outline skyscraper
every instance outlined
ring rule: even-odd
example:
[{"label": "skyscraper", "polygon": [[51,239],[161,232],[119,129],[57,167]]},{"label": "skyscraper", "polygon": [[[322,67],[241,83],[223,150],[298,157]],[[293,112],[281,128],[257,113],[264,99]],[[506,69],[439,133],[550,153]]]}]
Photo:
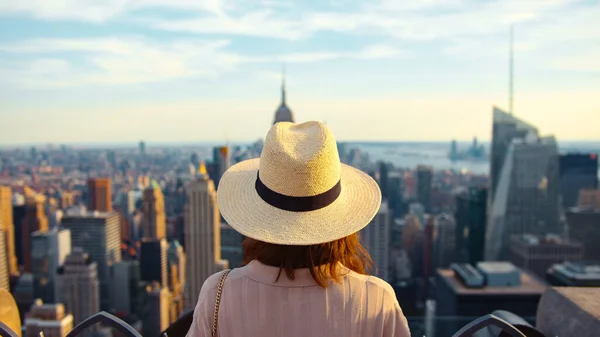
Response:
[{"label": "skyscraper", "polygon": [[168,249],[168,245],[166,239],[161,239],[143,238],[141,244],[140,263],[141,279],[149,283],[154,281],[159,282],[162,287],[168,287],[168,271],[167,267],[168,263],[168,259],[167,255]]},{"label": "skyscraper", "polygon": [[564,234],[559,222],[559,199],[558,150],[556,140],[552,137],[539,138],[533,131],[524,139],[514,139],[508,149],[489,215],[486,237],[486,260],[506,259],[508,255],[511,235],[526,233],[533,234],[557,233]]},{"label": "skyscraper", "polygon": [[75,326],[87,318],[97,313],[100,309],[100,298],[97,265],[91,258],[81,247],[75,247],[67,257],[63,265],[58,269],[57,276],[57,301],[65,304],[67,308],[73,315]]},{"label": "skyscraper", "polygon": [[566,213],[566,217],[569,229],[569,238],[582,243],[584,247],[584,259],[599,261],[600,259],[600,233],[600,209],[588,209],[572,208]]},{"label": "skyscraper", "polygon": [[145,238],[160,239],[166,238],[166,221],[164,197],[160,186],[157,182],[153,180],[148,188],[144,191],[143,210],[143,235]]},{"label": "skyscraper", "polygon": [[110,269],[112,265],[121,261],[120,220],[119,214],[115,212],[108,213],[104,212],[88,212],[84,210],[79,210],[67,213],[62,222],[64,228],[70,229],[71,235],[72,247],[81,247],[97,265],[98,273],[98,278],[100,283],[101,305],[102,310],[108,310],[111,302],[111,297],[117,295],[111,293],[110,282]]},{"label": "skyscraper", "polygon": [[213,162],[215,166],[215,171],[214,182],[216,189],[222,176],[226,172],[230,165],[230,154],[228,146],[224,146],[218,147],[213,148]]},{"label": "skyscraper", "polygon": [[286,103],[286,95],[285,82],[285,78],[283,78],[281,88],[281,101],[280,105],[276,111],[274,120],[273,124],[280,122],[294,122],[294,117],[292,112],[289,108]]},{"label": "skyscraper", "polygon": [[524,138],[528,133],[532,132],[536,135],[539,133],[536,127],[496,107],[493,107],[493,126],[492,135],[490,172],[491,186],[489,191],[490,201],[494,201],[498,182],[502,170],[504,165],[506,155],[513,139],[520,138]]},{"label": "skyscraper", "polygon": [[564,208],[569,208],[577,205],[578,198],[580,190],[594,189],[598,189],[598,159],[596,154],[579,154],[571,153],[562,155],[559,158],[560,184],[562,200],[562,204]]},{"label": "skyscraper", "polygon": [[88,181],[88,208],[92,210],[104,212],[108,212],[112,211],[112,201],[111,186],[111,182],[109,178],[90,178]]},{"label": "skyscraper", "polygon": [[26,198],[25,213],[26,211],[25,217],[22,222],[21,230],[22,238],[22,249],[24,261],[24,268],[26,272],[31,272],[31,233],[37,231],[44,232],[48,230],[48,220],[45,214],[44,206],[45,198],[42,194],[35,194],[35,195],[31,195]]},{"label": "skyscraper", "polygon": [[12,209],[13,213],[13,220],[15,224],[14,228],[15,230],[14,234],[15,238],[15,248],[17,261],[17,265],[24,265],[25,261],[24,262],[23,241],[23,220],[26,216],[25,198],[23,197],[21,203],[14,205]]},{"label": "skyscraper", "polygon": [[6,238],[5,240],[6,234],[4,231],[0,230],[0,288],[5,290],[10,291],[10,282],[7,259]]},{"label": "skyscraper", "polygon": [[171,322],[175,321],[183,312],[185,303],[184,302],[185,296],[184,292],[186,281],[186,256],[182,247],[176,239],[169,244],[168,255],[169,284],[169,288],[171,295],[171,299],[170,318]]},{"label": "skyscraper", "polygon": [[472,187],[467,192],[460,194],[456,197],[456,209],[455,216],[456,226],[455,239],[456,237],[455,252],[457,261],[461,262],[474,264],[484,260],[484,251],[487,215],[486,211],[487,199],[488,196],[487,189]]},{"label": "skyscraper", "polygon": [[12,195],[10,187],[0,186],[0,231],[4,231],[4,244],[5,256],[8,273],[11,275],[17,273],[17,262],[15,244],[15,228],[13,219],[12,200]]},{"label": "skyscraper", "polygon": [[361,240],[365,247],[370,253],[376,268],[375,275],[387,281],[390,280],[389,275],[390,235],[390,211],[387,201],[382,201],[379,211],[371,223],[360,231]]},{"label": "skyscraper", "polygon": [[441,214],[436,217],[436,231],[434,247],[434,254],[435,266],[438,268],[448,268],[451,263],[455,262],[456,242],[456,223],[454,218],[446,214]]},{"label": "skyscraper", "polygon": [[147,286],[146,313],[143,322],[143,336],[158,336],[170,325],[169,314],[169,289],[160,286],[162,285],[156,282]]},{"label": "skyscraper", "polygon": [[38,337],[40,332],[43,332],[43,337],[66,337],[69,332],[73,329],[73,315],[66,312],[65,307],[62,303],[52,304],[44,304],[42,300],[37,299],[31,307],[24,323],[26,332],[25,337]]},{"label": "skyscraper", "polygon": [[140,267],[139,261],[133,260],[123,261],[113,264],[111,278],[111,285],[118,289],[118,296],[113,297],[113,300],[111,306],[119,316],[125,316],[134,313],[138,314],[144,311],[140,303],[143,302],[143,296],[145,296],[145,287],[141,286]]},{"label": "skyscraper", "polygon": [[431,199],[432,185],[433,171],[431,167],[419,165],[417,168],[417,198],[418,202],[424,206],[426,212],[431,212]]},{"label": "skyscraper", "polygon": [[190,182],[187,188],[187,200],[185,208],[185,238],[187,253],[187,277],[186,308],[193,308],[198,297],[203,283],[211,275],[219,270],[226,269],[228,265],[227,261],[221,261],[220,250],[220,216],[216,199],[216,191],[213,181],[206,175],[199,174],[196,179]]},{"label": "skyscraper", "polygon": [[56,228],[47,232],[39,231],[32,233],[31,237],[32,249],[31,253],[32,265],[32,272],[34,279],[34,296],[41,299],[45,302],[51,303],[55,303],[55,276],[59,266],[63,265],[65,258],[71,253],[71,237],[69,229],[58,229]]},{"label": "skyscraper", "polygon": [[146,153],[146,145],[144,141],[140,141],[139,144],[139,152],[143,157]]}]

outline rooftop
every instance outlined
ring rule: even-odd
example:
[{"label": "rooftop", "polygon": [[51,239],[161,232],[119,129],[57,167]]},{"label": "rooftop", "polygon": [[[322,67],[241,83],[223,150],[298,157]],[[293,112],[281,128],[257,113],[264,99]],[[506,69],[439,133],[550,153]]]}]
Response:
[{"label": "rooftop", "polygon": [[452,288],[457,295],[474,295],[472,296],[482,295],[541,295],[547,287],[545,285],[533,276],[519,269],[521,286],[498,287],[498,286],[493,287],[473,288],[468,288],[458,279],[453,270],[449,269],[438,269],[438,273],[442,280]]}]

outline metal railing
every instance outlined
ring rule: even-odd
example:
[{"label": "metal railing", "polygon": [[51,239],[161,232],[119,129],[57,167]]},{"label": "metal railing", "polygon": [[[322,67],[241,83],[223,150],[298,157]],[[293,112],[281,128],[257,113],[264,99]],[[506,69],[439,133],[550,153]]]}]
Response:
[{"label": "metal railing", "polygon": [[[477,332],[493,326],[499,328],[506,334],[512,337],[545,337],[532,327],[522,325],[523,320],[520,317],[505,311],[496,311],[496,312],[477,318],[464,326],[451,337],[471,337]],[[80,335],[88,329],[97,324],[114,329],[127,337],[143,337],[139,332],[126,322],[115,316],[106,312],[102,311],[88,318],[76,326],[68,333],[66,337],[75,337]],[[160,337],[185,337],[193,320],[193,310],[184,314],[164,331],[160,335]],[[0,322],[0,337],[19,337],[19,335],[8,327],[4,323]],[[449,317],[436,317],[436,319],[446,319]],[[44,337],[43,331],[37,337]],[[498,336],[498,333],[488,335],[490,336]],[[155,336],[145,336],[148,337],[157,337]]]}]

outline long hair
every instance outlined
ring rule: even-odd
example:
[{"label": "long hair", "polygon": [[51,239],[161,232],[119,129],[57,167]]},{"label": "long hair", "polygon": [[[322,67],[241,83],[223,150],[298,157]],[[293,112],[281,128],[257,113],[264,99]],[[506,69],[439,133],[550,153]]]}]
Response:
[{"label": "long hair", "polygon": [[369,254],[360,242],[358,234],[356,233],[346,237],[326,243],[304,246],[298,246],[282,245],[267,243],[249,238],[245,238],[242,244],[245,264],[253,260],[257,260],[264,264],[280,268],[276,281],[280,279],[282,270],[290,280],[294,280],[294,269],[308,268],[314,280],[322,287],[327,287],[328,282],[332,280],[339,282],[342,276],[338,264],[340,263],[351,270],[361,274],[366,274],[370,272],[373,266],[373,262]]}]

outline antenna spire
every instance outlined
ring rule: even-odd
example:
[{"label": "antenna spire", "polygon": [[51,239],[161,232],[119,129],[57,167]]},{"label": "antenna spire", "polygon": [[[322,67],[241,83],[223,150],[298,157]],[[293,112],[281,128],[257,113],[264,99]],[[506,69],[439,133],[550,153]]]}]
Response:
[{"label": "antenna spire", "polygon": [[282,67],[282,83],[281,88],[282,100],[282,104],[285,104],[286,97],[285,86],[285,64],[283,64]]},{"label": "antenna spire", "polygon": [[513,102],[514,80],[514,55],[513,57],[514,52],[513,45],[514,41],[513,34],[514,29],[514,25],[511,25],[510,30],[510,37],[509,60],[509,113],[513,115]]}]

